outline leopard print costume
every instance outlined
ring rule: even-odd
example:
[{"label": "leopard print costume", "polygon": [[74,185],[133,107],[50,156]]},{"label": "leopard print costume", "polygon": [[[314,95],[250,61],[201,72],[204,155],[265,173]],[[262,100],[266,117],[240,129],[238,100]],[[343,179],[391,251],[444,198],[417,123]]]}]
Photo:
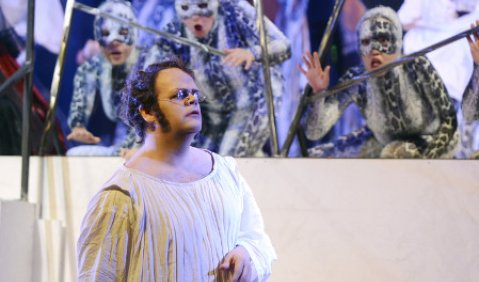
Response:
[{"label": "leopard print costume", "polygon": [[[67,122],[70,128],[79,127],[89,128],[90,122],[96,122],[89,118],[101,107],[107,119],[114,123],[123,123],[119,114],[121,101],[120,100],[121,94],[120,92],[123,87],[132,64],[113,68],[111,64],[100,54],[91,58],[78,67],[74,79],[74,90],[70,106],[70,111]],[[114,155],[118,155],[122,148],[130,148],[134,147],[136,140],[136,134],[132,128],[128,128],[126,138],[118,144],[102,144],[105,146],[115,145]],[[135,51],[131,56],[130,62],[133,62],[137,56]]]},{"label": "leopard print costume", "polygon": [[[102,53],[93,56],[80,65],[76,71],[74,79],[74,89],[67,123],[70,128],[83,127],[101,138],[100,144],[77,146],[69,150],[66,154],[91,155],[119,155],[121,148],[132,148],[136,140],[136,136],[134,130],[126,126],[121,120],[119,115],[121,99],[121,91],[130,72],[138,57],[138,50],[134,47],[123,65],[112,65]],[[97,16],[94,22],[94,31],[95,39],[103,48],[107,48],[112,41],[118,41],[133,47],[136,39],[136,30],[130,26]],[[126,20],[135,21],[136,19],[130,3],[122,0],[109,0],[102,3],[99,8],[102,12],[119,17]],[[124,33],[125,29],[129,32]]]},{"label": "leopard print costume", "polygon": [[[197,85],[207,98],[207,102],[201,105],[203,120],[202,130],[195,140],[194,146],[205,148],[223,155],[230,155],[238,157],[254,156],[262,153],[262,149],[270,136],[267,106],[264,92],[262,64],[254,63],[250,70],[246,71],[241,67],[224,67],[219,56],[209,54],[197,49],[171,42],[165,39],[160,39],[141,56],[138,68],[145,68],[150,64],[172,55],[178,56],[194,71]],[[256,61],[260,61],[260,50],[258,34],[255,24],[254,8],[245,1],[221,1],[218,10],[213,28],[205,38],[198,39],[188,31],[179,19],[167,25],[166,31],[175,35],[188,38],[221,50],[228,48],[244,48],[249,50],[254,54]],[[266,21],[269,37],[269,57],[271,65],[272,84],[275,106],[279,106],[283,89],[280,64],[290,57],[290,47],[287,38],[270,22]]]},{"label": "leopard print costume", "polygon": [[462,125],[461,146],[465,152],[462,157],[470,158],[475,159],[479,159],[479,150],[477,150],[477,144],[474,144],[479,134],[479,67],[476,65],[474,65],[474,70],[467,87],[464,93],[461,106],[464,120]]},{"label": "leopard print costume", "polygon": [[[315,140],[323,137],[339,118],[342,113],[350,103],[355,103],[359,108],[374,136],[375,141],[378,145],[377,150],[368,150],[368,157],[401,158],[436,158],[449,156],[452,152],[457,141],[457,121],[453,104],[442,82],[433,66],[426,57],[419,57],[414,60],[387,72],[383,77],[372,78],[334,95],[316,101],[309,111],[306,124],[306,134],[309,139]],[[364,72],[364,67],[356,67],[351,69],[341,78],[339,82],[351,79]]]},{"label": "leopard print costume", "polygon": [[464,93],[462,101],[462,107],[463,115],[465,120],[470,121],[479,120],[479,67],[476,65],[474,65],[474,70],[472,76],[468,85]]},{"label": "leopard print costume", "polygon": [[[382,76],[372,78],[334,95],[316,101],[309,112],[306,127],[306,136],[311,139],[320,139],[334,125],[348,105],[355,103],[360,110],[374,138],[364,135],[363,149],[359,150],[359,157],[406,158],[435,158],[451,156],[458,139],[457,128],[457,119],[453,104],[441,79],[429,60],[425,57],[418,57],[413,60],[386,72]],[[400,57],[402,45],[402,29],[397,14],[390,8],[380,6],[375,8],[368,10],[360,20],[357,29],[359,41],[359,48],[364,62],[368,62],[373,51],[379,54]],[[340,82],[351,79],[365,72],[365,66],[351,68],[341,79]]]}]

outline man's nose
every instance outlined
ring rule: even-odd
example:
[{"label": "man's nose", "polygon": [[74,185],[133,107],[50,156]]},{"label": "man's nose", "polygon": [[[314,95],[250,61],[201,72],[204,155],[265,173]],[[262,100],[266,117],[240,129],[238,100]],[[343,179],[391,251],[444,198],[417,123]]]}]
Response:
[{"label": "man's nose", "polygon": [[198,97],[192,93],[190,92],[187,97],[185,101],[186,106],[187,105],[198,104],[199,100],[198,102]]}]

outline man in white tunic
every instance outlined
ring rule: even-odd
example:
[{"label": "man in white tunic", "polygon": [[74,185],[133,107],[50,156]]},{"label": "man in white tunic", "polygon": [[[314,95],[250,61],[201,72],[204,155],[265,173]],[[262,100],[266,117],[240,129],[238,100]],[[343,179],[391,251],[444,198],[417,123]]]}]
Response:
[{"label": "man in white tunic", "polygon": [[145,71],[140,71],[128,84],[123,98],[127,122],[136,129],[142,141],[142,146],[111,178],[90,202],[82,224],[78,245],[79,281],[265,281],[271,273],[271,264],[276,255],[268,236],[264,232],[262,217],[249,187],[239,173],[234,160],[229,157],[224,158],[209,151],[191,147],[194,136],[201,130],[201,114],[199,103],[204,100],[196,85],[191,71],[175,60],[150,65]]}]

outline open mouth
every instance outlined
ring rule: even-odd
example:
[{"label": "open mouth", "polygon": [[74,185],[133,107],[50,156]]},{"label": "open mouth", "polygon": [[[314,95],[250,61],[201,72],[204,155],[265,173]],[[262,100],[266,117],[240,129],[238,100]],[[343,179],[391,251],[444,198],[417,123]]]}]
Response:
[{"label": "open mouth", "polygon": [[198,32],[202,32],[203,30],[203,26],[200,24],[195,24],[194,26],[194,30]]},{"label": "open mouth", "polygon": [[370,64],[371,68],[376,68],[382,65],[382,63],[379,59],[375,58],[372,59]]},{"label": "open mouth", "polygon": [[122,54],[122,52],[118,50],[111,50],[110,49],[109,54],[114,56],[118,56]]}]

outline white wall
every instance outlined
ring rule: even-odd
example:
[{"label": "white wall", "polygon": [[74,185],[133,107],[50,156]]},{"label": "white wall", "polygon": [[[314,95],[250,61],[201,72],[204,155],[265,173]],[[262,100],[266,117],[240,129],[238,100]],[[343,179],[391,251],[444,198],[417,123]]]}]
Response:
[{"label": "white wall", "polygon": [[35,205],[22,201],[15,200],[11,201],[4,201],[0,200],[0,281],[7,281],[28,282],[32,280],[33,249],[34,229],[36,216],[35,215]]},{"label": "white wall", "polygon": [[[479,281],[479,161],[436,160],[346,160],[306,159],[238,159],[240,169],[252,188],[263,214],[267,230],[277,251],[279,260],[274,263],[272,281],[407,281],[456,282]],[[50,267],[50,272],[64,272],[63,281],[74,281],[75,263],[75,242],[78,235],[80,222],[88,200],[122,161],[116,158],[68,158],[54,157],[42,159],[33,158],[31,162],[30,196],[31,202],[37,202],[39,183],[45,183],[44,204],[41,210],[44,219],[63,223],[65,248],[64,270],[58,266]],[[3,156],[0,160],[0,199],[20,197],[20,158]],[[61,237],[61,232],[52,230],[43,237]]]}]

